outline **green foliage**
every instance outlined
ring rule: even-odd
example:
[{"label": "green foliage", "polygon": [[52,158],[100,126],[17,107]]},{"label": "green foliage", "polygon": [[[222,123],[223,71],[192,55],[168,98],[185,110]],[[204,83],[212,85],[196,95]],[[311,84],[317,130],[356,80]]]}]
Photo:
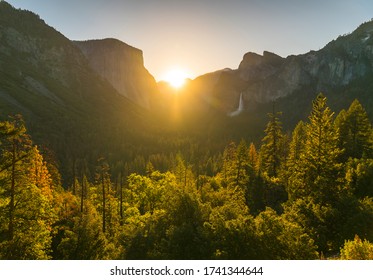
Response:
[{"label": "green foliage", "polygon": [[316,246],[315,246],[314,241],[305,231],[302,227],[295,223],[289,221],[285,219],[285,216],[278,216],[274,210],[268,208],[259,214],[255,219],[255,223],[258,239],[257,245],[260,252],[259,259],[313,259],[317,258]]},{"label": "green foliage", "polygon": [[334,218],[336,214],[335,211],[331,205],[320,204],[314,201],[313,197],[304,197],[296,200],[287,202],[285,206],[284,213],[286,219],[300,226],[314,241],[318,251],[327,254],[332,250],[335,249],[331,243],[334,237]]},{"label": "green foliage", "polygon": [[358,197],[362,198],[367,196],[369,197],[373,197],[373,158],[364,159],[366,158],[358,159],[354,159],[350,158],[346,164],[346,181],[349,189]]},{"label": "green foliage", "polygon": [[262,172],[266,172],[270,177],[277,177],[283,161],[284,156],[283,149],[283,141],[284,137],[282,131],[282,125],[279,119],[279,115],[282,113],[271,113],[269,115],[270,121],[269,121],[265,130],[265,136],[262,140],[263,143],[260,150],[261,166]]},{"label": "green foliage", "polygon": [[340,251],[341,255],[341,259],[346,260],[373,260],[373,244],[369,242],[366,240],[363,241],[356,235],[353,241],[346,241],[344,245],[341,249]]},{"label": "green foliage", "polygon": [[239,187],[245,189],[249,182],[249,175],[251,167],[249,163],[249,152],[245,142],[242,140],[238,146],[236,147],[235,143],[232,143],[225,149],[223,159],[223,174],[225,182],[228,187]]},{"label": "green foliage", "polygon": [[162,252],[163,256],[169,259],[205,259],[210,257],[210,243],[206,236],[203,225],[205,220],[205,209],[195,194],[184,192],[186,191],[176,191],[169,203],[167,209],[166,209],[168,224],[163,241],[167,244]]},{"label": "green foliage", "polygon": [[[290,169],[289,184],[288,191],[290,195],[290,199],[295,199],[306,196],[311,196],[321,203],[329,203],[335,201],[341,190],[341,165],[338,161],[341,151],[338,147],[338,131],[334,128],[333,121],[333,114],[326,104],[326,98],[321,94],[319,94],[313,104],[313,108],[305,128],[305,141],[303,152],[301,149],[297,163],[292,165]],[[293,145],[295,145],[295,140],[293,136]],[[294,147],[292,153],[295,154]]]},{"label": "green foliage", "polygon": [[290,143],[289,160],[290,166],[293,167],[293,165],[297,164],[297,161],[299,161],[303,152],[304,152],[306,136],[306,130],[305,123],[301,121],[296,125],[292,134],[292,138]]},{"label": "green foliage", "polygon": [[339,244],[343,244],[343,240],[352,239],[354,235],[358,235],[367,240],[373,241],[373,203],[372,198],[358,199],[353,196],[347,196],[342,199],[337,206],[338,215],[336,220],[334,222],[337,228],[334,240]]},{"label": "green foliage", "polygon": [[[51,243],[50,227],[52,218],[50,213],[51,209],[49,202],[42,194],[40,190],[36,186],[30,185],[32,186],[27,186],[17,195],[17,199],[21,202],[17,206],[14,213],[14,227],[13,238],[8,240],[3,240],[0,243],[0,259],[49,259]],[[0,219],[4,221],[6,219]]]},{"label": "green foliage", "polygon": [[[371,127],[358,103],[354,102],[348,111],[342,111],[335,121],[324,96],[319,95],[314,102],[308,122],[299,122],[289,139],[284,135],[277,115],[272,115],[258,153],[253,143],[248,147],[244,139],[238,144],[231,142],[221,154],[200,153],[202,148],[192,145],[177,153],[159,153],[147,158],[138,153],[131,162],[122,159],[112,166],[101,157],[93,172],[86,159],[73,159],[71,188],[65,190],[59,185],[58,172],[41,154],[38,147],[32,144],[22,120],[18,117],[0,123],[0,259],[7,259],[315,259],[321,256],[335,256],[340,251],[342,259],[369,258],[373,237],[373,204],[372,199],[373,163],[369,146],[372,140]],[[349,242],[356,234],[366,241],[358,239]]]},{"label": "green foliage", "polygon": [[11,121],[0,122],[0,128],[1,144],[0,179],[1,183],[0,188],[0,259],[48,259],[51,245],[51,241],[50,228],[56,218],[52,204],[53,192],[48,172],[36,147],[33,147],[21,118],[17,116]]},{"label": "green foliage", "polygon": [[364,156],[367,157],[373,157],[372,127],[366,112],[358,100],[354,100],[351,105],[347,111],[342,110],[339,114],[336,119],[336,124],[339,131],[339,147],[344,151],[341,155],[341,160],[345,161],[349,158],[357,158],[359,159]]},{"label": "green foliage", "polygon": [[162,173],[155,171],[147,177],[133,174],[129,178],[129,186],[126,196],[128,202],[124,216],[126,217],[124,222],[122,240],[126,241],[123,245],[125,248],[124,254],[126,258],[133,259],[153,258],[170,259],[194,259],[201,258],[204,253],[203,246],[202,217],[200,204],[195,194],[184,188],[184,183],[178,184],[178,179],[171,173]]},{"label": "green foliage", "polygon": [[203,225],[209,237],[211,244],[211,248],[212,258],[219,259],[239,259],[252,258],[255,256],[254,243],[255,245],[254,233],[252,229],[252,217],[249,216],[249,210],[246,204],[244,191],[238,187],[227,187],[219,186],[215,189],[209,189],[204,197],[204,202],[208,209],[209,216]]},{"label": "green foliage", "polygon": [[91,260],[112,258],[116,255],[109,255],[108,252],[110,248],[106,239],[102,231],[102,221],[100,216],[94,208],[89,204],[87,204],[84,212],[73,218],[73,224],[72,228],[63,230],[63,236],[56,249],[60,259],[81,260]]}]

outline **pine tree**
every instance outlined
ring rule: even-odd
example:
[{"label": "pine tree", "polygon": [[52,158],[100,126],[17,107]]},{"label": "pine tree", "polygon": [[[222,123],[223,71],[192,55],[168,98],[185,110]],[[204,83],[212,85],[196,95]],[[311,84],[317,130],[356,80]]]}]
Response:
[{"label": "pine tree", "polygon": [[173,169],[173,171],[175,175],[180,186],[187,189],[193,189],[195,186],[194,177],[191,166],[187,164],[180,153],[179,152],[176,156],[175,165]]},{"label": "pine tree", "polygon": [[101,157],[98,161],[99,165],[97,166],[96,177],[96,181],[98,186],[97,190],[100,189],[101,191],[99,197],[100,195],[101,201],[101,205],[97,207],[97,208],[101,210],[102,218],[102,231],[105,233],[107,229],[107,198],[110,191],[111,184],[109,172],[109,166],[107,162],[102,158]]},{"label": "pine tree", "polygon": [[294,180],[295,175],[299,174],[299,172],[304,172],[299,168],[303,165],[300,162],[301,156],[304,152],[305,146],[306,134],[305,129],[306,129],[304,121],[300,121],[297,125],[292,133],[291,141],[289,146],[289,154],[287,158],[287,162],[286,163],[287,169],[285,173],[285,181],[287,188],[288,194],[292,197],[292,190],[289,186],[289,178],[292,178]]},{"label": "pine tree", "polygon": [[30,138],[26,131],[24,123],[20,116],[16,116],[10,121],[0,122],[0,131],[1,143],[0,145],[1,157],[0,179],[2,183],[0,186],[0,258],[11,259],[48,259],[51,245],[51,238],[50,229],[55,219],[54,210],[52,206],[53,194],[52,182],[45,163],[36,146],[33,146]]},{"label": "pine tree", "polygon": [[358,100],[354,100],[351,105],[347,111],[343,110],[340,112],[336,119],[336,125],[339,130],[339,148],[344,150],[342,154],[341,153],[341,158],[344,163],[349,158],[360,158],[364,156],[368,157],[372,157],[373,153],[373,144],[371,140],[372,130],[372,126],[369,120],[368,116],[366,112]]},{"label": "pine tree", "polygon": [[241,140],[240,144],[238,145],[236,154],[237,154],[236,174],[235,185],[238,186],[242,188],[246,188],[249,181],[249,167],[250,169],[249,162],[249,151],[246,144],[244,140]]},{"label": "pine tree", "polygon": [[235,166],[235,165],[237,161],[237,156],[236,152],[237,148],[236,144],[232,141],[225,149],[223,155],[223,161],[222,174],[225,181],[227,182],[231,181],[231,175],[235,173],[234,171],[236,167]]},{"label": "pine tree", "polygon": [[249,150],[249,163],[251,167],[254,172],[258,172],[259,164],[258,154],[255,146],[254,143],[250,143]]},{"label": "pine tree", "polygon": [[263,143],[260,150],[261,166],[261,171],[267,173],[271,177],[277,177],[283,160],[283,140],[282,125],[279,119],[280,112],[267,114],[270,119],[265,130],[265,135],[262,141]]},{"label": "pine tree", "polygon": [[296,162],[300,159],[300,155],[301,155],[305,147],[305,125],[303,121],[300,121],[295,128],[292,134],[292,138],[290,143],[289,160],[292,164]]},{"label": "pine tree", "polygon": [[8,231],[7,236],[10,241],[14,238],[14,225],[16,202],[16,196],[18,192],[18,188],[25,184],[27,177],[25,170],[19,167],[26,158],[29,157],[31,150],[31,141],[29,137],[26,133],[26,129],[21,116],[15,116],[12,121],[0,122],[0,133],[2,140],[2,163],[1,161],[2,168],[1,172],[8,172],[10,184],[8,192],[9,194],[8,217]]},{"label": "pine tree", "polygon": [[306,124],[305,131],[305,144],[303,150],[299,155],[299,159],[296,170],[292,174],[289,179],[290,197],[293,199],[309,195],[315,198],[319,202],[331,202],[339,193],[341,164],[338,164],[338,158],[342,152],[338,147],[338,132],[335,128],[333,122],[333,114],[326,103],[326,98],[320,93],[313,103],[312,111],[309,117],[309,123]]},{"label": "pine tree", "polygon": [[228,187],[240,187],[241,189],[245,189],[249,181],[249,166],[250,168],[249,159],[249,151],[246,144],[244,140],[242,140],[238,146],[233,142],[228,145],[224,151],[223,166],[222,174],[225,181]]}]

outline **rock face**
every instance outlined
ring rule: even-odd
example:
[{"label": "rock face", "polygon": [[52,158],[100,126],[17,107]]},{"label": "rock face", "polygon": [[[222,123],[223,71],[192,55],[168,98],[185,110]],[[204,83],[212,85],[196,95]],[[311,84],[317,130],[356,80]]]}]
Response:
[{"label": "rock face", "polygon": [[[302,91],[312,91],[316,94],[320,92],[329,92],[347,86],[360,79],[370,79],[373,72],[373,21],[363,24],[352,33],[341,37],[331,42],[319,51],[311,51],[305,54],[283,58],[273,53],[265,52],[261,55],[249,52],[245,54],[238,68],[226,73],[222,73],[213,85],[199,94],[210,96],[207,100],[214,100],[214,104],[221,104],[220,109],[229,114],[237,108],[240,98],[240,93],[243,92],[244,107],[250,107],[250,104],[266,103],[283,98]],[[198,79],[200,84],[203,77]],[[212,82],[206,81],[207,84]]]},{"label": "rock face", "polygon": [[[16,9],[4,1],[0,1],[0,119],[5,119],[9,115],[22,114],[26,122],[33,140],[39,145],[46,147],[58,156],[58,161],[67,168],[61,171],[67,175],[70,161],[77,158],[99,158],[98,154],[125,154],[128,149],[124,148],[128,145],[134,146],[139,134],[149,130],[145,117],[149,112],[120,94],[107,79],[100,78],[97,72],[91,67],[92,63],[77,45],[47,24],[32,12]],[[114,67],[106,66],[104,73],[114,79],[118,76],[119,82],[134,99],[136,93],[141,94],[148,84],[148,80],[152,81],[151,77],[143,67],[141,51],[128,47],[128,51],[118,56],[118,49],[126,48],[124,44],[118,41],[98,42],[108,46],[108,55],[103,56],[102,60],[107,59],[107,63],[113,63]],[[127,72],[123,73],[119,61],[126,55],[125,59],[128,63]],[[103,144],[103,139],[110,139],[110,145]],[[145,95],[141,97],[141,103],[146,104]],[[116,69],[122,72],[118,74],[114,73]],[[109,50],[117,54],[113,57]],[[130,84],[125,87],[126,80]],[[130,66],[134,67],[132,72]]]},{"label": "rock face", "polygon": [[72,81],[76,78],[78,73],[86,63],[86,60],[80,51],[65,37],[51,27],[47,25],[36,15],[28,11],[16,10],[6,2],[0,2],[0,53],[1,57],[0,64],[0,70],[10,68],[6,61],[9,59],[13,60],[13,66],[10,70],[9,74],[17,68],[20,68],[19,75],[24,77],[26,86],[35,86],[35,82],[28,83],[32,80],[28,75],[33,75],[32,67],[39,70],[33,72],[43,72],[47,77],[55,80],[67,87],[71,86]]},{"label": "rock face", "polygon": [[110,82],[117,91],[122,95],[128,98],[134,102],[146,108],[150,108],[154,95],[157,91],[157,87],[155,79],[144,67],[142,51],[115,39],[106,39],[102,40],[94,40],[75,42],[75,43],[81,50],[88,60],[92,68],[103,78]]},{"label": "rock face", "polygon": [[246,81],[252,81],[258,79],[264,79],[274,74],[283,63],[285,59],[275,54],[264,51],[263,56],[250,52],[244,55],[243,59],[238,68],[238,73],[240,78]]}]

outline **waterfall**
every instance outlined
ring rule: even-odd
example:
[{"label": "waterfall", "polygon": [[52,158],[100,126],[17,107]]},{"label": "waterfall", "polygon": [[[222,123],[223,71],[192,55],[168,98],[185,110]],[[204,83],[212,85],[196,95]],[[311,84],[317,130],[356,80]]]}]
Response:
[{"label": "waterfall", "polygon": [[241,92],[239,100],[239,104],[237,109],[234,111],[228,114],[229,116],[234,117],[232,116],[236,116],[238,115],[244,111],[243,93]]},{"label": "waterfall", "polygon": [[243,100],[243,95],[241,92],[240,97],[239,103],[238,110],[236,110],[242,112],[244,109],[243,105],[244,107]]}]

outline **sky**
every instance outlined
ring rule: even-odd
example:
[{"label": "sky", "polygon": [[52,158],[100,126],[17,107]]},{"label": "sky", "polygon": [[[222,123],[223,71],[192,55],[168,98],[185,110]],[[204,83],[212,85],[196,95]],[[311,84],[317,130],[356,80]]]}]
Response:
[{"label": "sky", "polygon": [[116,38],[143,51],[145,66],[157,80],[162,80],[169,71],[177,68],[183,70],[191,78],[210,72],[225,68],[237,69],[245,52],[255,52],[261,54],[266,50],[284,57],[294,54],[301,54],[322,48],[330,41],[357,28],[360,24],[373,18],[373,0],[225,0],[56,0],[6,0],[15,7],[32,11],[37,14],[48,24],[72,40],[81,40],[111,38]]}]

